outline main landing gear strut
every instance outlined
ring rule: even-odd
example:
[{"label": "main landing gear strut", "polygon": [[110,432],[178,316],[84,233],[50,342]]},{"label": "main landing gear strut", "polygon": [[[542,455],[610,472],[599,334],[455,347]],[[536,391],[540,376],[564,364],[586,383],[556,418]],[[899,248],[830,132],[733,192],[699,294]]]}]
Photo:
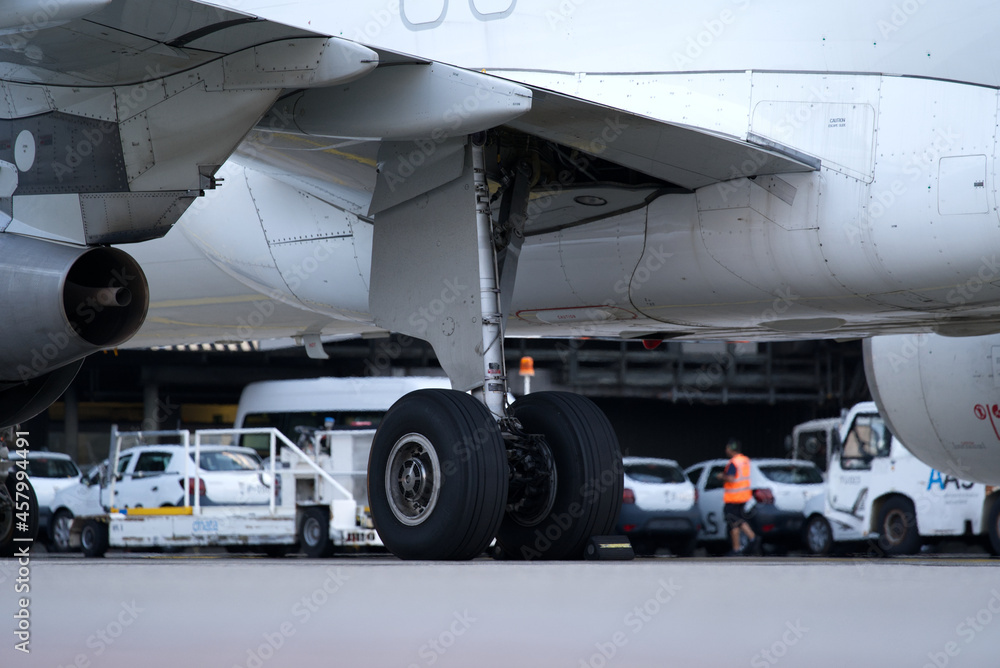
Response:
[{"label": "main landing gear strut", "polygon": [[[368,473],[369,501],[374,524],[388,550],[403,559],[468,560],[482,553],[495,537],[499,551],[506,559],[580,559],[591,536],[610,534],[621,507],[623,488],[621,457],[616,437],[608,419],[588,398],[565,392],[540,392],[522,397],[508,407],[503,349],[503,320],[493,230],[486,179],[483,140],[473,139],[464,175],[476,196],[463,201],[476,206],[479,293],[477,317],[467,318],[445,314],[446,330],[456,322],[475,320],[483,333],[478,349],[482,372],[471,395],[461,391],[430,389],[410,393],[391,407],[381,422],[373,442]],[[511,189],[521,196],[521,211],[526,204],[527,187]],[[448,346],[431,341],[441,359]],[[513,271],[516,263],[508,252],[505,271]],[[419,209],[434,208],[434,194]]]}]

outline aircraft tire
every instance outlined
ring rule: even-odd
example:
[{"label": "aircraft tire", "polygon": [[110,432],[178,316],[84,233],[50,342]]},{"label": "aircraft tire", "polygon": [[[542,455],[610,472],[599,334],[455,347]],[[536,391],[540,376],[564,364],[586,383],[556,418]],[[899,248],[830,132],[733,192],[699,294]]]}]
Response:
[{"label": "aircraft tire", "polygon": [[624,486],[622,460],[616,435],[608,419],[594,403],[583,396],[564,392],[538,392],[519,398],[511,407],[511,414],[518,419],[527,434],[543,434],[555,466],[555,490],[549,511],[535,521],[527,522],[508,513],[501,526],[496,540],[511,558],[555,560],[582,558],[588,540],[593,536],[612,534],[621,506]]},{"label": "aircraft tire", "polygon": [[465,560],[476,557],[486,549],[496,534],[506,506],[508,480],[505,445],[498,425],[488,410],[481,402],[462,392],[442,389],[423,389],[404,396],[389,409],[379,426],[373,441],[368,470],[369,498],[372,518],[381,539],[388,550],[401,559]]},{"label": "aircraft tire", "polygon": [[[7,557],[14,556],[21,547],[29,543],[21,542],[25,539],[34,540],[38,533],[39,527],[39,513],[37,500],[33,488],[28,480],[17,481],[17,472],[23,470],[15,465],[8,473],[5,485],[6,493],[9,498],[0,499],[3,506],[0,510],[0,557]],[[28,496],[27,520],[26,527],[20,522],[19,516],[23,517],[25,510],[17,507],[18,503],[24,503],[23,495]],[[17,495],[19,481],[21,485],[20,492],[23,497],[19,500]]]}]

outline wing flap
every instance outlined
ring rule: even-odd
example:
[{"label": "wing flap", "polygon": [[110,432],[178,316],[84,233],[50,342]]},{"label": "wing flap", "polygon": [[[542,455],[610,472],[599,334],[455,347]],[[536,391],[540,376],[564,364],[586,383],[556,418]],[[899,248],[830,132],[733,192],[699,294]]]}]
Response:
[{"label": "wing flap", "polygon": [[508,123],[507,127],[549,140],[691,190],[736,178],[785,173],[813,171],[819,167],[819,162],[772,144],[768,147],[739,139],[709,132],[703,129],[667,123],[530,86],[533,93],[532,109],[524,115]]}]

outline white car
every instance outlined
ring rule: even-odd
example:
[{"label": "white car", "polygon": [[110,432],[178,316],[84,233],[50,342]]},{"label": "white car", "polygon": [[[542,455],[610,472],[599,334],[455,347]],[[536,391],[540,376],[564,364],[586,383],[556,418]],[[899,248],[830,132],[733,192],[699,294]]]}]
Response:
[{"label": "white car", "polygon": [[[751,485],[753,496],[748,512],[753,529],[766,543],[800,547],[803,539],[804,509],[811,498],[825,494],[825,483],[819,469],[811,462],[799,460],[751,458]],[[729,546],[729,540],[723,512],[723,482],[719,477],[728,463],[728,459],[716,459],[698,463],[685,470],[699,491],[698,504],[702,520],[702,530],[698,537],[701,542]]]},{"label": "white car", "polygon": [[[27,455],[27,472],[36,495],[39,509],[39,538],[51,541],[52,530],[53,500],[59,490],[76,485],[81,474],[79,469],[70,456],[62,453],[28,450]],[[20,451],[13,451],[10,459],[17,460],[21,458]]]},{"label": "white car", "polygon": [[180,445],[140,445],[120,452],[113,490],[114,502],[109,501],[112,489],[107,460],[92,469],[75,484],[60,493],[53,506],[53,532],[52,548],[61,552],[69,549],[69,531],[75,516],[105,514],[111,507],[124,508],[179,506],[183,504],[185,479],[191,492],[190,500],[192,504],[197,489],[200,505],[262,505],[270,503],[271,487],[269,473],[264,471],[260,458],[253,449],[239,446],[203,445],[200,452],[200,469],[195,467],[193,447],[190,452],[186,479],[184,475],[184,448]]},{"label": "white car", "polygon": [[623,503],[616,526],[618,532],[628,536],[637,554],[653,554],[659,546],[666,546],[677,556],[690,556],[695,548],[700,522],[700,516],[696,505],[697,491],[675,460],[651,458],[624,457],[623,461],[624,471],[624,493]]}]

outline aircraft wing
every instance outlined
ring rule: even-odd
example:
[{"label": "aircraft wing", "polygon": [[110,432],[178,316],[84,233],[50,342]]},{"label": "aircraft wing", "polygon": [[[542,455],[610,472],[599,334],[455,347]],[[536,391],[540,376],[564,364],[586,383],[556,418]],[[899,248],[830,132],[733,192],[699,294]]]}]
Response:
[{"label": "aircraft wing", "polygon": [[531,86],[533,94],[531,111],[507,124],[512,128],[549,140],[691,190],[735,178],[808,171],[819,168],[819,161],[752,134],[744,141],[698,128],[663,122]]},{"label": "aircraft wing", "polygon": [[378,55],[364,47],[245,14],[186,0],[64,0],[48,3],[11,0],[0,18],[0,230],[82,245],[138,241],[162,235],[201,192],[214,186],[214,173],[284,89],[326,85],[366,74],[374,67]]},{"label": "aircraft wing", "polygon": [[[457,176],[461,152],[454,145],[468,133],[495,127],[504,142],[536,143],[545,150],[552,172],[573,171],[569,181],[536,181],[533,191],[561,201],[529,218],[528,231],[536,232],[588,220],[594,211],[572,200],[587,193],[612,203],[602,209],[606,215],[637,206],[664,188],[686,191],[737,178],[818,170],[820,161],[758,136],[735,137],[700,128],[660,121],[552,91],[379,50],[380,67],[362,80],[345,85],[291,93],[278,102],[239,149],[239,159],[351,212],[372,215],[428,191]],[[438,178],[410,178],[409,168],[434,161]]]}]

